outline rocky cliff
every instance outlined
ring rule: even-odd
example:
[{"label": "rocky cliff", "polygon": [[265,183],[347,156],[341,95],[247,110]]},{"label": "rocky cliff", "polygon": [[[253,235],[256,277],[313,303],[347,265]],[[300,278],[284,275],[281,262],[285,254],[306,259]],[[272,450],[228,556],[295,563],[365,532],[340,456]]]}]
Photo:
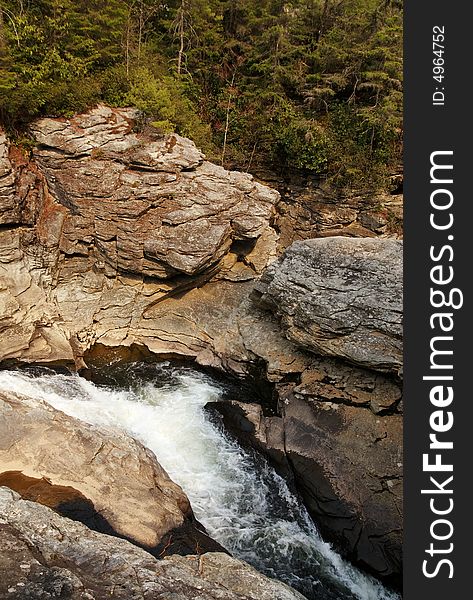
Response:
[{"label": "rocky cliff", "polygon": [[294,244],[279,260],[281,219],[279,194],[243,173],[231,172],[209,163],[190,141],[175,135],[162,137],[152,130],[137,131],[133,110],[100,107],[71,119],[43,119],[32,126],[36,144],[30,158],[8,143],[4,135],[0,140],[0,358],[3,364],[38,363],[66,364],[79,369],[129,348],[129,357],[145,352],[159,357],[183,357],[239,377],[258,376],[273,384],[278,406],[276,415],[269,416],[261,409],[250,438],[291,473],[326,535],[335,540],[348,556],[383,577],[399,577],[402,518],[401,399],[401,243],[390,239],[361,240],[337,237]]}]

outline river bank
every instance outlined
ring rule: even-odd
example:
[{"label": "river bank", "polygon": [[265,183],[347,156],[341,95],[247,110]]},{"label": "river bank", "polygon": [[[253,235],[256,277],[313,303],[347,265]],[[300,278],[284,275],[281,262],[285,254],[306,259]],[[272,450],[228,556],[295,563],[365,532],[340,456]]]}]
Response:
[{"label": "river bank", "polygon": [[[267,455],[295,486],[321,532],[347,558],[388,583],[401,584],[402,483],[402,243],[381,225],[368,237],[340,237],[357,234],[340,229],[337,216],[333,229],[326,227],[322,238],[298,240],[287,248],[280,222],[280,194],[243,173],[231,172],[208,162],[191,141],[174,135],[164,136],[134,129],[134,111],[101,106],[73,119],[44,119],[33,124],[36,145],[29,157],[2,136],[0,194],[3,206],[0,233],[1,308],[0,359],[3,368],[37,364],[61,367],[87,374],[94,365],[105,367],[118,358],[124,361],[180,359],[243,381],[246,388],[265,390],[265,402],[257,399],[249,414],[240,419],[241,407],[227,403],[226,422],[239,437]],[[319,236],[319,221],[306,232],[308,237]]]}]

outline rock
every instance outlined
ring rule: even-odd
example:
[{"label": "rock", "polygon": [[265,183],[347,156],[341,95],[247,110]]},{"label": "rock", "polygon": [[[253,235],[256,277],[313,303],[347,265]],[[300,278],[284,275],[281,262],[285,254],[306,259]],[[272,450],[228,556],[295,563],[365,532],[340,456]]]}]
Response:
[{"label": "rock", "polygon": [[361,368],[355,368],[338,360],[319,359],[314,361],[308,369],[301,373],[300,382],[293,388],[294,392],[298,397],[307,399],[314,398],[324,402],[350,405],[358,407],[366,407],[376,414],[391,414],[396,411],[402,397],[402,392],[399,381],[395,378]]},{"label": "rock", "polygon": [[34,280],[31,265],[26,262],[20,239],[20,229],[0,230],[0,355],[3,360],[26,353],[32,362],[36,360],[49,362],[64,361],[73,362],[73,352],[68,339],[68,333],[56,323],[61,320],[57,307],[50,301],[40,283]]},{"label": "rock", "polygon": [[196,545],[203,551],[223,549],[205,534],[205,530],[195,521],[188,499],[180,487],[171,481],[152,453],[138,442],[123,433],[99,429],[65,415],[41,400],[0,391],[0,485],[7,485],[21,493],[25,497],[47,505],[60,513],[82,521],[100,531],[121,536],[155,553],[196,553]]},{"label": "rock", "polygon": [[[268,227],[275,213],[274,206],[279,198],[278,193],[255,182],[250,175],[229,172],[204,160],[204,156],[191,141],[174,134],[164,137],[152,132],[136,133],[133,129],[136,112],[130,109],[116,109],[100,106],[83,115],[79,115],[70,120],[43,119],[33,123],[32,132],[40,145],[34,152],[34,158],[43,173],[57,205],[55,212],[67,208],[58,236],[59,249],[65,256],[78,258],[88,270],[104,268],[109,272],[116,271],[167,279],[178,274],[195,275],[218,263],[229,251],[233,242],[241,240],[257,240]],[[277,243],[274,239],[272,246],[266,248],[268,258],[258,265],[259,272],[265,267]]]},{"label": "rock", "polygon": [[402,242],[389,239],[355,239],[338,237],[303,241],[293,244],[278,261],[269,267],[256,287],[256,297],[261,305],[271,308],[281,318],[282,326],[288,338],[298,345],[318,354],[339,357],[355,364],[375,370],[399,372],[402,365]]},{"label": "rock", "polygon": [[221,416],[227,430],[232,431],[242,443],[252,446],[269,457],[280,474],[289,479],[292,479],[292,472],[286,456],[284,439],[285,435],[283,421],[279,416],[264,416],[262,405],[251,403],[245,403],[232,400],[228,401],[211,403],[207,404],[207,408],[217,411]]},{"label": "rock", "polygon": [[[402,567],[402,480],[403,470],[402,447],[402,416],[398,414],[375,414],[386,411],[386,404],[391,412],[401,396],[397,384],[381,375],[364,373],[354,367],[332,364],[322,359],[318,365],[314,363],[301,374],[301,384],[282,382],[277,385],[281,416],[264,416],[261,406],[233,401],[213,405],[223,416],[225,425],[245,444],[249,444],[265,453],[279,472],[295,482],[308,508],[326,539],[333,541],[343,554],[359,565],[396,586],[400,586]],[[379,402],[386,402],[384,411],[380,410]],[[338,370],[340,375],[338,382],[334,377]]]},{"label": "rock", "polygon": [[[275,210],[289,210],[275,191],[255,182],[250,175],[228,171],[208,162],[191,141],[177,136],[160,136],[150,131],[136,132],[134,111],[101,107],[70,119],[43,119],[32,126],[39,143],[30,162],[9,147],[2,155],[1,200],[8,207],[8,224],[0,229],[0,362],[60,364],[79,369],[117,357],[129,361],[141,356],[182,357],[241,378],[262,380],[274,386],[276,413],[266,417],[259,408],[229,404],[226,417],[241,437],[266,452],[281,470],[290,464],[314,516],[323,520],[325,530],[351,557],[386,577],[398,568],[397,532],[401,527],[401,514],[395,520],[390,496],[372,491],[396,486],[398,450],[402,442],[400,429],[401,383],[397,375],[401,359],[399,268],[401,243],[387,239],[327,238],[295,243],[258,283],[257,279],[291,238],[338,234],[374,236],[384,229],[381,212],[361,198],[339,204],[317,193],[317,202],[301,196],[295,213],[283,222]],[[15,479],[25,492],[67,498],[73,493],[91,501],[87,490],[68,480],[54,481],[54,495],[40,473],[23,472],[35,481]],[[331,438],[341,459],[330,461],[296,442],[305,433],[329,446]],[[389,432],[389,443],[383,441],[385,462],[372,460],[371,449],[380,429]],[[332,494],[334,513],[319,510],[318,484]],[[332,413],[341,418],[343,435],[331,424],[324,439],[321,417]],[[357,488],[366,501],[362,509],[353,498]],[[356,285],[361,285],[368,294],[356,301]],[[352,540],[355,530],[363,532],[359,545]],[[400,208],[393,199],[390,208],[400,216]],[[348,446],[349,436],[356,438],[357,448]],[[254,302],[255,287],[264,307]],[[299,220],[300,211],[307,210],[307,221]],[[343,528],[348,513],[351,526]]]},{"label": "rock", "polygon": [[191,141],[176,135],[163,137],[152,131],[138,133],[134,130],[136,114],[132,109],[116,109],[101,106],[71,119],[42,119],[31,126],[38,142],[33,161],[29,161],[0,134],[0,200],[3,222],[14,227],[0,229],[0,360],[17,359],[30,362],[69,363],[82,369],[84,347],[96,341],[93,324],[100,322],[101,336],[113,331],[114,339],[124,341],[132,323],[159,300],[199,286],[215,276],[230,281],[252,280],[276,257],[277,235],[271,224],[279,196],[277,192],[255,182],[250,175],[231,172],[205,161],[203,155]]},{"label": "rock", "polygon": [[293,395],[287,397],[283,410],[285,449],[287,458],[292,467],[299,488],[309,509],[326,537],[335,542],[344,554],[378,576],[399,586],[402,567],[402,501],[403,497],[402,478],[402,416],[379,417],[368,410],[340,404],[320,402],[315,398],[301,400]]},{"label": "rock", "polygon": [[361,195],[348,191],[343,192],[316,178],[288,172],[284,173],[284,179],[271,177],[270,172],[254,173],[266,181],[272,181],[273,186],[281,193],[281,199],[277,207],[276,227],[280,233],[279,248],[281,252],[296,241],[321,237],[335,236],[356,237],[374,237],[378,236],[402,238],[403,210],[402,175],[398,175],[390,193],[366,193]]},{"label": "rock", "polygon": [[4,486],[0,491],[0,597],[12,600],[50,600],[66,598],[72,600],[154,600],[160,598],[171,600],[267,600],[303,600],[303,596],[285,585],[267,578],[248,565],[219,552],[187,557],[173,556],[159,560],[128,542],[92,531],[80,523],[61,517],[48,508],[21,498]]},{"label": "rock", "polygon": [[0,129],[0,225],[19,223],[20,217],[20,207],[15,194],[15,177],[11,163],[9,159],[9,146],[5,135]]},{"label": "rock", "polygon": [[23,151],[10,145],[4,132],[0,128],[0,225],[33,225],[36,217],[36,211],[42,192],[42,183],[40,175],[35,164],[28,161]]}]

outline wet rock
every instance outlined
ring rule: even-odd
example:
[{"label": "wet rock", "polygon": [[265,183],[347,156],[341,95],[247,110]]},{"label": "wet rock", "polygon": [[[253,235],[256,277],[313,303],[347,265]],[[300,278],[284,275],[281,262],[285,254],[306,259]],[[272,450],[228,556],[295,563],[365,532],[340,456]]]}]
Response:
[{"label": "wet rock", "polygon": [[174,556],[159,560],[128,542],[92,531],[81,524],[59,516],[48,508],[22,499],[5,486],[0,491],[0,597],[15,600],[52,600],[56,599],[83,600],[103,600],[110,598],[116,600],[154,600],[158,598],[177,600],[278,600],[303,600],[303,596],[285,585],[267,578],[248,565],[224,554],[214,553],[186,557]]},{"label": "wet rock", "polygon": [[246,403],[233,400],[229,401],[211,403],[206,406],[218,412],[221,416],[227,430],[232,431],[243,444],[250,445],[269,457],[278,472],[288,479],[292,479],[292,472],[285,453],[284,430],[283,420],[276,416],[264,416],[261,405],[253,403]]},{"label": "wet rock", "polygon": [[20,493],[24,497],[44,504],[71,518],[79,520],[99,531],[123,537],[155,553],[180,552],[186,554],[212,550],[221,550],[221,546],[207,536],[204,529],[195,520],[188,499],[180,487],[172,481],[158,463],[153,453],[125,434],[96,428],[66,415],[41,400],[0,391],[0,485],[7,485]]},{"label": "wet rock", "polygon": [[315,398],[302,400],[289,395],[283,405],[285,451],[306,504],[327,538],[335,542],[348,557],[389,582],[399,585],[402,568],[402,462],[402,419],[401,415],[384,417],[376,416],[369,410],[334,403],[320,402]]}]

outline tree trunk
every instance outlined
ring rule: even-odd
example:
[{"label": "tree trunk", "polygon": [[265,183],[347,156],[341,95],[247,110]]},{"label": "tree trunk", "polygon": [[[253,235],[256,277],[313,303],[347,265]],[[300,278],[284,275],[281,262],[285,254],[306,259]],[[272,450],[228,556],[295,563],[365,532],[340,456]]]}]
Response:
[{"label": "tree trunk", "polygon": [[179,47],[177,67],[177,72],[179,76],[181,74],[184,54],[185,38],[185,29],[184,25],[185,23],[185,0],[182,0],[181,5],[179,10],[178,25],[179,43]]},{"label": "tree trunk", "polygon": [[[230,91],[229,94],[226,112],[226,121],[224,135],[224,139],[222,152],[221,165],[224,166],[224,161],[226,152],[228,133],[229,129],[230,115],[232,95],[232,91]],[[230,86],[231,90],[232,90],[235,81],[236,75],[236,70],[235,68]]]}]

